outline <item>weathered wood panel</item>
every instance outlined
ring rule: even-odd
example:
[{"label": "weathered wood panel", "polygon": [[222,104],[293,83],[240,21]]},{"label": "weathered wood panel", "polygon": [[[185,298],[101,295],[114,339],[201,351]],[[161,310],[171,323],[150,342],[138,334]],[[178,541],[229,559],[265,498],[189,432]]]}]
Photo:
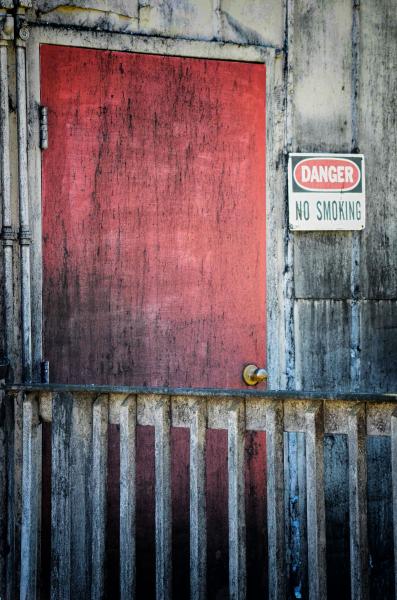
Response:
[{"label": "weathered wood panel", "polygon": [[305,452],[306,448],[305,437],[304,433],[289,433],[284,435],[284,487],[286,535],[286,584],[288,600],[292,600],[298,595],[308,597],[307,524],[306,477],[306,467]]},{"label": "weathered wood panel", "polygon": [[[50,24],[52,25],[70,28],[81,28],[99,31],[130,34],[136,32],[138,28],[139,18],[138,20],[136,1],[131,1],[129,9],[115,5],[113,10],[103,10],[105,3],[98,2],[99,9],[83,7],[84,2],[77,2],[72,6],[65,6],[65,2],[46,3],[40,6],[36,13],[37,22],[46,25]],[[127,16],[130,12],[133,16]]]},{"label": "weathered wood panel", "polygon": [[121,587],[121,577],[120,568],[121,560],[120,517],[121,513],[120,504],[121,493],[120,484],[120,458],[120,426],[114,424],[110,424],[108,430],[108,449],[107,464],[108,478],[106,484],[106,523],[105,527],[108,532],[105,545],[106,566],[105,579],[105,597],[112,594],[118,595]]},{"label": "weathered wood panel", "polygon": [[[302,234],[295,245],[296,296],[307,298],[326,297],[337,298],[350,296],[350,270],[351,256],[350,235],[336,234]],[[379,309],[366,303],[363,309],[361,359],[361,389],[365,390],[367,381],[372,389],[395,389],[395,379],[393,329],[395,308],[389,308],[393,303],[380,303]],[[318,318],[310,331],[303,326],[296,340],[296,349],[298,357],[298,374],[304,373],[305,386],[320,388],[341,385],[335,374],[341,366],[343,377],[347,376],[347,346],[343,345],[338,350],[337,345],[348,342],[350,324],[335,328],[339,332],[335,342],[332,336],[335,330],[326,335],[327,339],[320,342],[323,332],[322,319]],[[394,240],[392,218],[389,223],[380,225],[370,223],[366,232],[367,237],[363,247],[362,276],[363,286],[360,291],[365,296],[395,297],[390,291],[395,283],[393,264]],[[391,81],[384,62],[384,56],[390,57],[390,46],[393,42],[393,34],[384,35],[386,24],[379,18],[380,12],[393,6],[393,2],[376,3],[364,0],[362,15],[363,30],[361,38],[362,81],[372,87],[373,94],[379,94],[381,78],[375,70],[378,62],[383,80]],[[393,127],[393,112],[387,113],[387,123],[379,123],[383,118],[379,107],[368,107],[373,103],[373,97],[364,90],[360,127],[364,134],[359,140],[361,147],[363,138],[366,145],[362,150],[371,155],[380,145],[377,132],[380,128],[383,136],[387,135],[386,127],[390,122]],[[339,149],[338,140],[348,141],[349,137],[345,130],[340,137],[330,121],[326,127],[317,118],[318,110],[312,98],[318,99],[316,94],[309,99],[313,109],[311,118],[312,130],[308,129],[307,139],[303,126],[300,133],[308,144],[319,129],[323,129],[325,140],[335,142],[335,150]],[[300,35],[306,38],[305,45],[312,48],[307,62],[320,60],[317,54],[324,55],[323,47],[317,48],[312,42],[323,36],[321,22],[315,20]],[[303,18],[310,22],[312,11],[333,11],[332,3],[327,7],[322,3],[300,2]],[[344,56],[348,58],[346,39],[348,25],[342,27],[339,17],[326,25],[327,32],[331,26],[334,38],[341,31]],[[393,199],[388,197],[389,204],[383,205],[382,198],[388,196],[389,190],[384,188],[375,205],[377,223],[383,210],[393,218]],[[256,6],[256,2],[238,3],[224,1],[224,5],[234,15]],[[341,65],[345,73],[351,68],[340,62],[339,42],[335,41],[330,60],[338,63],[336,80],[342,78],[339,69]],[[377,163],[377,170],[370,165],[372,185],[376,185],[384,172],[383,165]],[[113,16],[102,17],[94,23],[103,28],[115,27]],[[310,346],[312,341],[317,348],[328,348],[324,367],[320,364],[323,359]],[[175,7],[174,14],[181,14],[180,23],[175,26],[175,31],[182,31],[185,8]],[[85,10],[80,12],[81,24],[92,26],[94,22]],[[346,315],[343,308],[335,307],[335,321],[344,321]],[[235,33],[237,37],[237,27],[242,23],[241,29],[250,22],[251,16],[239,16]],[[371,122],[366,116],[369,108],[375,116],[376,132]],[[347,94],[335,94],[336,102],[346,103]],[[67,22],[69,12],[60,10],[59,21]],[[394,174],[388,168],[387,180],[393,182]],[[263,35],[263,40],[268,34],[261,26],[258,36]],[[344,9],[350,15],[351,3],[345,3]],[[274,340],[283,345],[283,338],[275,335]],[[382,258],[378,247],[382,247],[387,259]],[[332,363],[339,367],[332,377]],[[387,102],[382,87],[381,103]],[[394,15],[389,14],[387,18],[390,25]],[[301,363],[301,347],[306,362]],[[377,40],[379,22],[382,33]],[[306,308],[299,308],[299,314],[305,312]],[[169,31],[173,30],[174,24],[169,24]],[[295,50],[290,46],[291,57]],[[388,106],[393,107],[394,97]],[[276,309],[270,318],[275,319]],[[385,37],[388,50],[384,48]],[[278,306],[284,306],[281,299]],[[172,17],[176,23],[178,17]],[[316,138],[316,144],[322,141]],[[237,8],[230,8],[234,3]],[[281,381],[282,374],[277,374]],[[347,118],[347,129],[350,122]],[[378,87],[374,84],[376,79]]]},{"label": "weathered wood panel", "polygon": [[137,457],[136,486],[137,490],[136,501],[136,556],[137,560],[136,567],[136,589],[137,597],[144,597],[152,600],[156,599],[155,592],[155,488],[154,426],[137,426]]},{"label": "weathered wood panel", "polygon": [[[70,501],[72,509],[71,514],[70,530],[71,556],[71,597],[83,597],[90,590],[91,578],[91,516],[92,512],[91,499],[92,442],[92,399],[82,394],[74,396],[72,419],[72,426],[70,446],[70,474],[71,478]],[[78,511],[73,509],[78,506]]]},{"label": "weathered wood panel", "polygon": [[302,301],[295,302],[295,332],[296,354],[296,385],[298,389],[315,390],[331,389],[337,391],[346,391],[350,389],[350,304],[343,301],[312,300]]},{"label": "weathered wood panel", "polygon": [[[291,108],[292,115],[291,136],[294,151],[334,152],[349,151],[351,142],[352,40],[352,5],[342,0],[331,2],[317,2],[310,0],[294,1],[292,18],[293,36],[291,51],[291,65],[293,81]],[[295,298],[331,298],[338,299],[350,297],[351,239],[350,233],[311,233],[294,234],[294,274]]]},{"label": "weathered wood panel", "polygon": [[369,592],[371,600],[381,600],[394,597],[394,563],[393,540],[393,510],[392,487],[391,442],[389,437],[371,437],[367,438],[368,472],[368,538],[370,559],[369,566]]},{"label": "weathered wood panel", "polygon": [[322,406],[318,405],[309,408],[305,415],[307,428],[306,435],[306,466],[307,492],[307,538],[308,560],[308,584],[310,600],[321,598],[326,599],[327,582],[326,567],[326,536],[325,513],[324,478],[323,447],[323,438],[324,432]]},{"label": "weathered wood panel", "polygon": [[91,546],[91,566],[92,570],[91,587],[91,600],[102,600],[105,596],[105,582],[106,514],[107,510],[106,501],[107,469],[108,437],[108,399],[106,395],[101,395],[95,401],[93,408],[92,447],[91,514],[92,523]]},{"label": "weathered wood panel", "polygon": [[[171,471],[172,535],[172,584],[171,597],[189,597],[193,582],[194,574],[190,567],[194,551],[191,551],[191,544],[194,534],[190,529],[191,517],[190,513],[191,481],[191,457],[190,432],[188,428],[171,427]],[[205,518],[198,524],[200,531],[205,533],[200,541],[201,549],[201,560],[203,556],[203,550],[206,546],[205,525]],[[205,587],[205,576],[198,579]]]},{"label": "weathered wood panel", "polygon": [[136,582],[136,547],[135,543],[136,521],[136,398],[129,395],[120,408],[120,594],[121,600],[126,600],[135,596]]},{"label": "weathered wood panel", "polygon": [[172,37],[187,37],[193,39],[213,39],[219,37],[218,28],[218,17],[214,7],[213,0],[186,0],[174,2],[164,2],[161,0],[145,0],[139,3],[139,27],[142,32],[147,33],[165,35]]},{"label": "weathered wood panel", "polygon": [[22,512],[21,535],[21,561],[20,584],[20,600],[35,600],[37,589],[38,561],[39,514],[41,486],[39,484],[40,479],[41,449],[41,429],[39,424],[38,405],[37,398],[33,394],[25,398],[23,404],[23,454],[22,477]]},{"label": "weathered wood panel", "polygon": [[229,593],[229,585],[228,568],[229,560],[228,537],[228,511],[226,499],[228,495],[228,482],[225,476],[227,472],[227,448],[228,442],[226,430],[217,430],[206,429],[206,485],[205,489],[207,513],[207,599],[216,600],[217,596],[221,598],[227,598]]},{"label": "weathered wood panel", "polygon": [[206,575],[207,539],[205,485],[206,423],[205,404],[197,402],[193,410],[190,432],[190,463],[189,467],[190,489],[190,572],[190,591],[192,600],[204,600],[206,596]]},{"label": "weathered wood panel", "polygon": [[[277,580],[277,572],[272,572],[271,560],[278,551],[277,538],[275,547],[269,540],[272,536],[273,542],[277,535],[277,531],[267,531],[270,519],[266,517],[269,506],[267,499],[267,491],[272,494],[271,486],[274,481],[270,481],[277,471],[277,466],[268,477],[269,461],[268,457],[269,441],[268,432],[246,431],[245,436],[244,476],[245,492],[246,564],[246,581],[247,585],[246,596],[248,600],[266,595],[272,584],[269,584],[269,577],[275,576],[273,580]],[[280,512],[282,512],[283,503],[281,499]],[[282,444],[280,450],[282,459]],[[277,525],[282,526],[283,521]],[[277,589],[277,584],[273,587]]]},{"label": "weathered wood panel", "polygon": [[283,471],[284,464],[283,421],[282,407],[275,404],[267,408],[266,419],[267,436],[267,520],[268,542],[268,578],[269,600],[285,597],[286,584],[284,575],[285,569],[285,545],[284,512]]},{"label": "weathered wood panel", "polygon": [[221,21],[221,28],[222,39],[241,44],[272,45],[279,47],[283,47],[284,29],[284,2],[263,2],[263,0],[252,0],[249,2],[241,2],[241,0],[220,0],[219,5],[219,9]]},{"label": "weathered wood panel", "polygon": [[246,593],[246,537],[245,514],[244,467],[244,452],[245,412],[242,405],[239,403],[230,409],[228,428],[228,508],[229,530],[229,595],[232,600],[244,600]]},{"label": "weathered wood panel", "polygon": [[351,275],[351,250],[352,238],[350,232],[295,232],[293,236],[294,252],[294,286],[296,298],[310,299],[349,299],[351,295],[350,281]]},{"label": "weathered wood panel", "polygon": [[397,514],[397,411],[394,409],[391,420],[391,473],[392,495],[392,503],[393,533],[394,574],[394,589],[396,595],[397,589]]},{"label": "weathered wood panel", "polygon": [[350,559],[351,585],[351,598],[365,600],[369,599],[368,580],[368,564],[369,560],[368,549],[367,516],[367,464],[366,439],[365,406],[361,405],[351,409],[348,418],[349,487]]},{"label": "weathered wood panel", "polygon": [[41,477],[42,489],[40,522],[41,528],[40,584],[40,594],[47,600],[51,597],[51,481],[52,475],[51,471],[52,455],[51,449],[52,427],[52,423],[48,422],[43,422],[42,427],[42,470]]},{"label": "weathered wood panel", "polygon": [[74,7],[95,10],[95,11],[110,12],[128,17],[136,17],[138,12],[138,0],[68,0],[67,3],[63,0],[39,0],[35,3],[37,9],[44,12],[53,10],[59,7],[65,7],[65,4],[70,8]]},{"label": "weathered wood panel", "polygon": [[362,302],[361,315],[361,350],[360,354],[361,370],[361,390],[391,392],[397,390],[397,345],[396,341],[397,321],[397,301],[368,301]]},{"label": "weathered wood panel", "polygon": [[5,400],[5,392],[0,389],[0,594],[5,597],[6,591],[6,566],[7,544],[7,523],[8,519],[7,510],[7,463],[9,459],[7,455],[6,413]]},{"label": "weathered wood panel", "polygon": [[[292,384],[293,376],[293,352],[291,315],[292,311],[292,266],[290,252],[289,232],[285,230],[286,206],[286,181],[284,170],[286,164],[285,145],[285,54],[279,54],[267,71],[266,105],[268,118],[273,118],[271,125],[267,130],[266,171],[273,176],[267,178],[268,191],[270,205],[267,214],[266,270],[267,301],[267,359],[269,375],[269,386],[274,389],[285,389]],[[272,340],[279,340],[276,345]]]},{"label": "weathered wood panel", "polygon": [[42,51],[42,101],[49,106],[50,145],[43,158],[44,348],[52,366],[52,379],[59,382],[87,382],[186,387],[240,387],[242,366],[248,362],[265,363],[265,65],[187,59],[43,46]]},{"label": "weathered wood panel", "polygon": [[362,0],[360,4],[360,54],[358,122],[358,141],[360,149],[366,156],[367,224],[363,234],[361,260],[361,293],[364,298],[379,299],[397,299],[397,204],[395,195],[397,186],[396,154],[397,140],[396,116],[397,112],[397,9],[395,0]]},{"label": "weathered wood panel", "polygon": [[6,582],[7,586],[5,596],[6,600],[11,600],[15,597],[19,597],[19,588],[21,560],[21,519],[22,497],[22,420],[22,393],[6,395],[5,408],[5,424],[7,436],[7,539],[8,551],[6,555]]},{"label": "weathered wood panel", "polygon": [[350,598],[349,521],[349,490],[348,479],[349,473],[347,439],[347,435],[324,435],[324,474],[326,521],[327,549],[327,588],[328,598],[338,598],[338,600],[346,600]]},{"label": "weathered wood panel", "polygon": [[171,455],[170,432],[171,420],[170,401],[167,397],[157,401],[156,411],[155,434],[155,513],[156,535],[156,598],[164,600],[170,600],[172,587],[172,515],[171,492]]},{"label": "weathered wood panel", "polygon": [[242,44],[283,46],[284,28],[284,7],[282,2],[262,2],[255,0],[245,4],[237,0],[180,0],[172,2],[164,2],[160,0],[92,0],[69,0],[66,7],[64,0],[38,0],[36,3],[38,19],[43,22],[85,26],[113,31],[129,32],[136,31],[146,34],[204,40],[220,39]]},{"label": "weathered wood panel", "polygon": [[52,419],[53,417],[52,434],[51,495],[51,547],[52,551],[51,570],[51,600],[65,600],[70,597],[71,590],[70,586],[71,574],[71,514],[72,510],[70,492],[71,477],[70,460],[73,401],[72,394],[62,393],[53,397]]},{"label": "weathered wood panel", "polygon": [[[136,419],[139,426],[155,423],[155,452],[156,490],[150,490],[156,504],[157,572],[162,580],[166,569],[170,569],[171,495],[171,427],[196,427],[197,411],[199,407],[202,431],[224,426],[228,449],[218,462],[222,469],[229,472],[227,489],[207,487],[206,496],[220,492],[229,508],[229,527],[223,528],[220,520],[212,522],[221,543],[216,552],[218,561],[225,550],[229,558],[229,585],[222,590],[209,587],[207,597],[212,598],[227,597],[229,587],[231,597],[246,597],[244,592],[244,482],[248,481],[244,437],[248,431],[266,432],[270,440],[268,457],[270,478],[268,490],[269,566],[282,571],[283,519],[274,524],[275,513],[283,509],[282,471],[290,468],[289,464],[282,465],[281,431],[300,432],[303,472],[299,474],[299,489],[295,500],[306,513],[306,520],[293,523],[301,535],[299,549],[291,546],[297,540],[288,538],[287,555],[296,578],[288,582],[288,597],[325,598],[327,573],[325,563],[325,523],[324,490],[323,467],[323,433],[343,432],[348,443],[341,455],[333,453],[334,461],[343,462],[343,474],[338,486],[348,488],[350,529],[350,552],[344,555],[347,569],[350,562],[352,580],[351,598],[367,597],[366,572],[370,568],[371,598],[390,597],[393,583],[393,529],[391,505],[392,491],[392,472],[390,456],[390,435],[395,436],[394,411],[397,396],[391,394],[372,399],[358,395],[336,398],[331,396],[257,395],[246,398],[224,395],[203,396],[203,403],[197,404],[197,397],[176,395],[175,391],[169,396],[162,394],[142,395],[138,397]],[[99,546],[94,554],[95,584],[92,597],[103,597],[103,581],[106,571],[102,557],[105,537],[110,535],[111,523],[105,519],[106,447],[106,429],[125,419],[129,406],[121,404],[126,395],[113,394],[97,397],[98,390],[86,393],[58,391],[43,394],[38,401],[32,393],[25,402],[24,425],[25,451],[32,439],[32,424],[36,429],[36,443],[40,419],[53,419],[53,439],[60,442],[53,453],[52,470],[52,512],[66,525],[54,533],[51,551],[54,565],[63,582],[53,582],[59,589],[59,597],[72,585],[75,575],[70,569],[72,531],[72,492],[74,485],[73,446],[81,432],[77,432],[75,419],[81,417],[83,431],[91,429],[93,444],[92,486],[88,489],[93,508],[92,541]],[[23,464],[25,491],[30,481],[31,455],[25,452]],[[134,470],[134,435],[128,436],[123,431],[124,443],[129,436],[130,476]],[[166,598],[169,592],[170,577],[164,587],[157,577],[157,598]],[[29,520],[37,520],[41,505],[35,490],[34,511],[30,505]],[[344,578],[339,584],[338,598],[349,598],[349,591]],[[129,504],[120,505],[121,517],[133,522]],[[35,549],[38,537],[35,529],[27,538],[25,526],[25,541]],[[273,573],[269,573],[270,597],[276,597],[277,587]],[[82,535],[72,552],[85,552],[86,545]],[[366,534],[367,495],[370,553],[368,561]],[[347,506],[346,490],[340,490],[334,500],[342,498],[342,508]],[[81,589],[84,596],[89,595],[89,580]],[[131,410],[128,419],[134,430],[135,417]],[[368,489],[366,471],[366,436],[368,451]],[[274,451],[275,434],[278,439],[277,458]],[[86,447],[90,445],[91,435],[85,435]],[[81,412],[84,401],[87,405],[87,415]],[[395,466],[395,440],[393,440],[393,466]],[[386,476],[381,475],[383,465],[387,466]],[[94,404],[93,417],[86,419]],[[63,564],[55,564],[61,553]],[[118,597],[118,591],[115,587],[111,592]],[[262,574],[263,562],[257,567]],[[198,527],[191,522],[191,531]],[[209,409],[205,420],[205,406]],[[201,494],[205,488],[201,480]],[[123,458],[122,471],[126,472]],[[247,597],[259,597],[248,593]]]}]

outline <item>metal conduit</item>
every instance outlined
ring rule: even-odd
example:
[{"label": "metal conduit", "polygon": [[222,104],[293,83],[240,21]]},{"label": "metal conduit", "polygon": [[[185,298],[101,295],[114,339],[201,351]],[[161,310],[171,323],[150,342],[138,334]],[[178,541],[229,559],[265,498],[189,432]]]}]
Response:
[{"label": "metal conduit", "polygon": [[11,208],[10,179],[9,140],[10,136],[9,131],[8,88],[8,74],[7,41],[0,40],[0,146],[1,176],[0,187],[2,202],[2,227],[1,236],[3,247],[4,304],[4,334],[5,344],[4,351],[8,360],[12,354],[13,346],[13,307],[14,303],[13,294],[13,234]]},{"label": "metal conduit", "polygon": [[24,382],[30,382],[32,377],[31,321],[31,294],[30,271],[30,247],[31,237],[29,225],[28,165],[27,160],[27,112],[26,89],[26,51],[23,42],[17,39],[16,56],[16,79],[17,101],[17,112],[18,116],[17,123],[19,178],[19,209],[20,229],[19,233],[21,264],[21,309],[22,331],[22,354],[23,378]]}]

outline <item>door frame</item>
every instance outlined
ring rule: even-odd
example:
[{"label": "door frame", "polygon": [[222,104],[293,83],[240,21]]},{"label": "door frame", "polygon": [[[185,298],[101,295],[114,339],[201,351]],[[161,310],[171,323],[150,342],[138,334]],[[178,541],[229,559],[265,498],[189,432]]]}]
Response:
[{"label": "door frame", "polygon": [[46,44],[118,51],[185,57],[261,63],[266,65],[266,310],[267,332],[266,350],[269,390],[286,388],[288,317],[285,307],[289,296],[288,275],[288,245],[286,175],[286,92],[287,88],[284,70],[285,54],[277,48],[210,41],[195,41],[118,33],[91,31],[79,31],[58,27],[31,24],[30,35],[26,45],[28,137],[28,166],[31,231],[32,235],[31,252],[31,309],[33,381],[40,381],[40,364],[44,357],[42,353],[43,343],[42,287],[43,283],[42,262],[41,157],[40,136],[39,108],[40,104],[40,44]]}]

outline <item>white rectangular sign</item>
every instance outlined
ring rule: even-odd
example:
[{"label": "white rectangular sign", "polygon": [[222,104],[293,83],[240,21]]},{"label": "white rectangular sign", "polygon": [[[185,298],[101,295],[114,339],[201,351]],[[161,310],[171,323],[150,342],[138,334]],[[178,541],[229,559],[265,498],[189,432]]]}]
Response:
[{"label": "white rectangular sign", "polygon": [[289,225],[291,230],[362,230],[365,226],[365,179],[364,156],[359,154],[327,154],[293,153],[289,155],[288,174],[289,202]]}]

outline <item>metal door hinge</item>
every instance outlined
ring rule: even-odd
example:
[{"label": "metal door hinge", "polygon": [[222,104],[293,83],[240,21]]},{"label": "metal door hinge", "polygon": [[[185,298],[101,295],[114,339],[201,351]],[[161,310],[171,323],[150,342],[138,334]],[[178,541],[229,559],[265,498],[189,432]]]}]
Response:
[{"label": "metal door hinge", "polygon": [[40,149],[48,149],[48,110],[46,106],[40,106],[39,109],[40,134]]}]

